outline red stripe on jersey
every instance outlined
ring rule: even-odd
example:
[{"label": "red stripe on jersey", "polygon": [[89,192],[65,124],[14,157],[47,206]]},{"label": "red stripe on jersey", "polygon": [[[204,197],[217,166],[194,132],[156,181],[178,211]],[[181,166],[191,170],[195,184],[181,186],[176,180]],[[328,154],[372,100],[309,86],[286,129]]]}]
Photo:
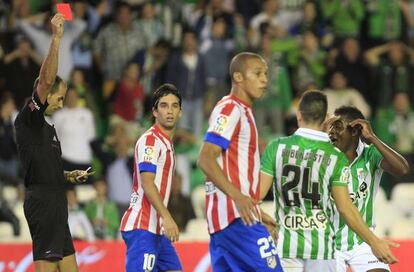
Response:
[{"label": "red stripe on jersey", "polygon": [[234,130],[233,136],[227,153],[228,154],[229,168],[229,178],[231,182],[236,188],[240,190],[240,175],[238,161],[239,160],[238,155],[238,148],[239,132],[241,127],[241,123],[240,120],[239,120]]},{"label": "red stripe on jersey", "polygon": [[230,116],[230,115],[233,110],[235,106],[235,104],[233,103],[227,103],[229,104],[225,105],[221,111],[221,114],[225,115]]},{"label": "red stripe on jersey", "polygon": [[132,207],[129,207],[125,213],[122,219],[121,226],[120,230],[121,228],[121,230],[125,228],[126,224],[127,223],[130,216],[131,215]]},{"label": "red stripe on jersey", "polygon": [[[228,196],[226,196],[227,204],[227,213],[229,222],[233,220],[234,220],[235,217],[233,208],[231,202],[232,204],[231,198]],[[223,170],[224,174],[228,179],[229,177],[228,164],[228,160],[227,155],[225,151],[222,151],[223,165]]]},{"label": "red stripe on jersey", "polygon": [[212,215],[212,219],[214,231],[215,232],[219,230],[220,230],[219,220],[218,211],[218,199],[217,194],[214,194],[213,197],[213,204]]},{"label": "red stripe on jersey", "polygon": [[256,195],[259,191],[258,189],[255,194],[253,190],[254,181],[254,177],[253,175],[255,163],[254,158],[258,146],[256,134],[257,133],[252,116],[251,116],[249,111],[247,111],[247,117],[249,122],[250,130],[250,140],[249,144],[248,161],[248,167],[247,171],[248,175],[248,181],[250,182],[249,193],[251,197],[255,197],[256,201],[260,199],[256,199]]},{"label": "red stripe on jersey", "polygon": [[[141,221],[138,227],[134,225],[134,229],[136,229],[138,228],[147,230],[149,226],[149,222],[151,214],[151,205],[148,199],[144,193],[144,195],[142,199],[142,206],[140,212],[141,214],[142,212]],[[138,216],[136,221],[136,225],[137,223],[140,216]]]}]

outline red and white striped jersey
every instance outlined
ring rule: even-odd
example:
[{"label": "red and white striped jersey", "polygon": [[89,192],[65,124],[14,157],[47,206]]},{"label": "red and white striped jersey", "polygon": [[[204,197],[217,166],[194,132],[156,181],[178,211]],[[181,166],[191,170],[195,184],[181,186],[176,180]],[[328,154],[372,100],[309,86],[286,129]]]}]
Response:
[{"label": "red and white striped jersey", "polygon": [[159,191],[164,204],[167,207],[170,195],[172,182],[175,166],[175,160],[173,144],[169,137],[162,132],[157,125],[154,125],[139,138],[136,144],[134,154],[134,166],[133,189],[129,207],[123,216],[120,228],[121,231],[128,231],[136,229],[144,229],[156,234],[161,234],[161,219],[155,208],[151,204],[148,198],[145,194],[142,185],[141,172],[150,172],[155,173],[155,178],[154,182]]},{"label": "red and white striped jersey", "polygon": [[[222,148],[222,152],[217,158],[217,162],[230,182],[245,195],[257,200],[259,199],[259,181],[260,159],[258,144],[258,134],[251,106],[242,101],[233,95],[226,96],[217,103],[209,119],[209,127],[204,139],[204,141],[218,145]],[[206,213],[209,232],[214,233],[223,229],[229,225],[233,220],[240,217],[239,213],[233,200],[218,188],[216,188],[213,182],[206,180]],[[256,206],[259,215],[261,210]]]}]

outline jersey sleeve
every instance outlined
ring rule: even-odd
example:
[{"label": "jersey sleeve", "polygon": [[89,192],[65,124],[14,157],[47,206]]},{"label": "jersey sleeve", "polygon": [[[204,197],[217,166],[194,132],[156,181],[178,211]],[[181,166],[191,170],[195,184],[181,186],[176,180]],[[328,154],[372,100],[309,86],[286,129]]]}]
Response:
[{"label": "jersey sleeve", "polygon": [[343,153],[339,153],[337,162],[334,168],[332,178],[331,185],[334,186],[347,186],[351,178],[350,176],[351,174],[348,161],[344,154]]},{"label": "jersey sleeve", "polygon": [[43,123],[44,117],[44,113],[48,105],[46,101],[43,105],[35,89],[31,98],[22,109],[20,113],[22,120],[30,127],[38,127],[42,125]]},{"label": "jersey sleeve", "polygon": [[136,159],[137,167],[140,173],[143,172],[150,172],[155,174],[157,170],[157,165],[159,156],[160,148],[160,143],[158,139],[153,135],[151,134],[139,140],[135,151],[136,153]]},{"label": "jersey sleeve", "polygon": [[234,133],[241,116],[239,109],[234,104],[230,103],[222,106],[217,106],[213,111],[209,121],[209,127],[204,139],[205,142],[209,142],[219,146],[224,150],[225,150],[229,147],[231,139]]},{"label": "jersey sleeve", "polygon": [[381,168],[381,166],[380,166],[383,159],[383,157],[382,155],[375,146],[371,144],[368,148],[368,155],[370,162],[372,162],[376,167],[377,168]]},{"label": "jersey sleeve", "polygon": [[276,152],[278,147],[279,141],[280,140],[274,140],[267,145],[263,153],[261,161],[261,171],[273,177],[276,175],[276,169],[275,171],[276,165]]}]

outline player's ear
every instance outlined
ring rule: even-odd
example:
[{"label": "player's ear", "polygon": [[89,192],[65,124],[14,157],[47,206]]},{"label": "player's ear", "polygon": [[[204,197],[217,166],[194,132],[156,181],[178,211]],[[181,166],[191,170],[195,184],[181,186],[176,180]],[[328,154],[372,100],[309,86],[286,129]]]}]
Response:
[{"label": "player's ear", "polygon": [[233,75],[233,81],[237,83],[239,83],[243,81],[243,76],[241,72],[234,72]]},{"label": "player's ear", "polygon": [[152,113],[155,118],[157,118],[157,113],[158,115],[157,110],[154,106],[152,109]]},{"label": "player's ear", "polygon": [[357,125],[357,126],[352,127],[351,134],[351,135],[355,137],[355,136],[359,136],[357,137],[361,136],[361,132],[362,128],[361,127]]},{"label": "player's ear", "polygon": [[296,112],[296,117],[298,125],[299,124],[301,124],[303,120],[302,114],[299,110]]}]

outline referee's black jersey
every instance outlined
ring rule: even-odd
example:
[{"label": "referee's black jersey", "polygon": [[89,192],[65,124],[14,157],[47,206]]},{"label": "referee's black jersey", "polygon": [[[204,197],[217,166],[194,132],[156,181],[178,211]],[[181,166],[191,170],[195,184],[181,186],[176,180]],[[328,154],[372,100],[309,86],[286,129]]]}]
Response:
[{"label": "referee's black jersey", "polygon": [[15,122],[17,147],[22,166],[24,176],[25,186],[29,187],[33,185],[50,185],[59,187],[63,187],[65,182],[61,156],[61,150],[60,143],[56,134],[54,127],[47,123],[44,117],[44,113],[48,104],[42,104],[35,89],[32,97],[21,110],[18,115]]}]

